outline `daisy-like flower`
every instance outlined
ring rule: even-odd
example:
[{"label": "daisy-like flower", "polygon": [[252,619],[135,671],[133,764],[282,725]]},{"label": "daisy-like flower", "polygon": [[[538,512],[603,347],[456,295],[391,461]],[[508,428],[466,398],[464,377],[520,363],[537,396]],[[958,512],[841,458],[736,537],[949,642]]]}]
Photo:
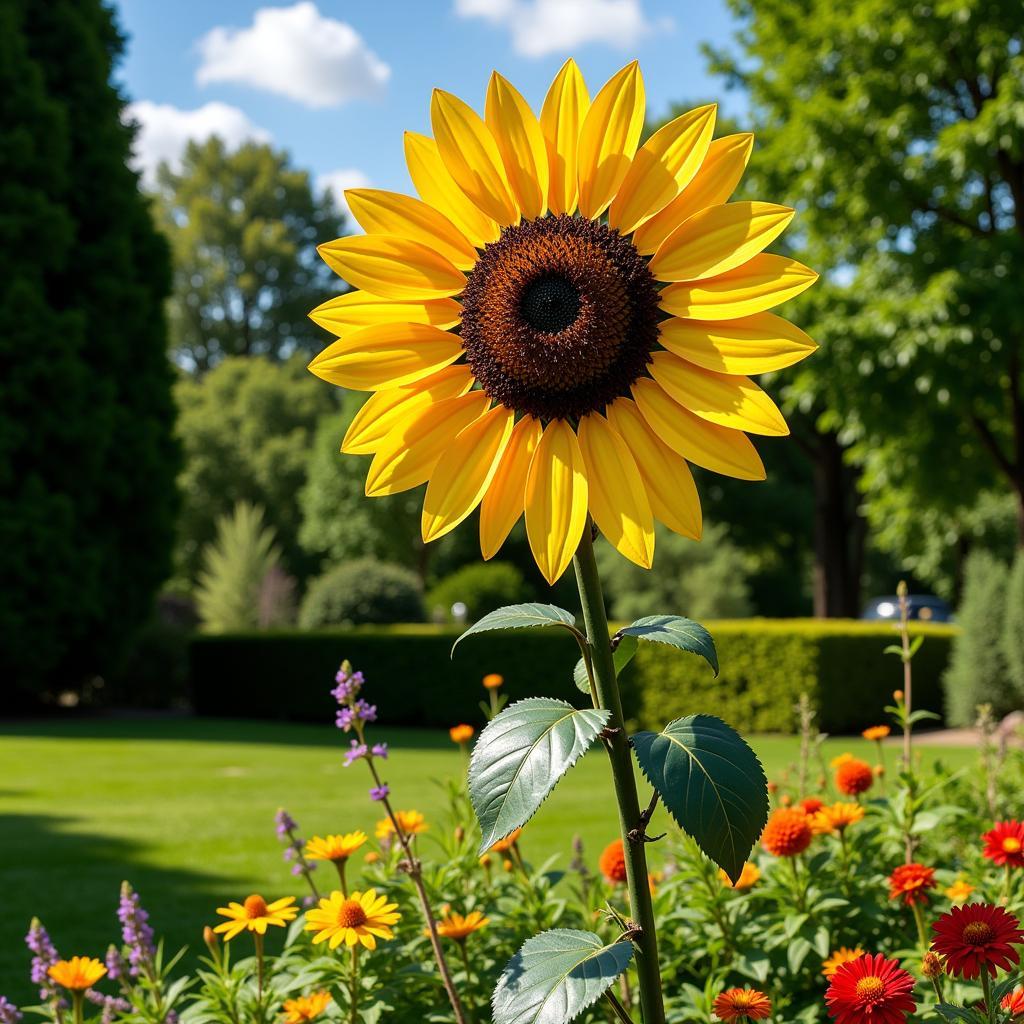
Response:
[{"label": "daisy-like flower", "polygon": [[68,960],[59,960],[48,968],[47,972],[50,979],[60,986],[73,992],[82,992],[94,986],[107,972],[107,968],[99,959],[79,956],[75,956]]},{"label": "daisy-like flower", "polygon": [[[405,835],[416,835],[424,833],[429,827],[423,814],[415,810],[399,811],[394,812],[399,826]],[[390,817],[377,821],[375,828],[375,835],[378,840],[387,839],[394,835],[395,829],[392,821]]]},{"label": "daisy-like flower", "polygon": [[867,763],[858,759],[852,758],[844,761],[837,766],[835,772],[835,783],[838,790],[842,793],[848,795],[857,795],[870,789],[874,781],[874,773],[871,766]]},{"label": "daisy-like flower", "polygon": [[490,848],[490,852],[501,853],[509,851],[518,841],[521,835],[522,828],[517,828],[506,837],[495,842]]},{"label": "daisy-like flower", "polygon": [[495,673],[489,673],[483,677],[482,684],[487,690],[492,690],[500,688],[505,683],[502,675]]},{"label": "daisy-like flower", "polygon": [[467,936],[489,924],[489,919],[480,910],[475,910],[464,916],[458,913],[450,912],[437,922],[437,931],[440,936],[463,942]]},{"label": "daisy-like flower", "polygon": [[994,977],[999,969],[1006,970],[1019,961],[1019,956],[1012,945],[1024,942],[1024,934],[1017,918],[999,906],[978,903],[954,908],[941,916],[931,927],[935,935],[931,948],[945,958],[947,973],[970,980],[978,977],[984,969]]},{"label": "daisy-like flower", "polygon": [[314,944],[327,941],[330,949],[334,949],[344,942],[349,948],[360,944],[370,951],[376,948],[376,939],[390,940],[394,937],[390,926],[400,920],[400,915],[396,912],[397,904],[387,902],[387,896],[378,896],[374,889],[369,889],[364,892],[355,891],[347,896],[339,891],[333,891],[329,897],[320,899],[318,907],[307,911],[305,929],[314,933],[313,940]]},{"label": "daisy-like flower", "polygon": [[996,823],[995,827],[982,836],[984,844],[983,855],[997,865],[1015,868],[1024,867],[1024,823],[1013,820]]},{"label": "daisy-like flower", "polygon": [[245,899],[244,903],[230,902],[228,906],[217,908],[217,913],[229,919],[213,928],[215,933],[223,933],[226,941],[231,940],[243,930],[253,932],[260,936],[265,935],[269,926],[283,927],[295,919],[298,913],[294,897],[285,897],[268,904],[260,894],[252,894]]},{"label": "daisy-like flower", "polygon": [[625,882],[627,877],[624,847],[621,839],[616,839],[607,845],[599,857],[599,868],[606,880],[614,885]]},{"label": "daisy-like flower", "polygon": [[325,837],[314,836],[305,844],[305,855],[308,859],[338,862],[347,860],[365,844],[367,840],[366,834],[359,830],[344,834],[332,834]]},{"label": "daisy-like flower", "polygon": [[850,826],[862,820],[865,815],[865,807],[853,802],[839,802],[829,805],[823,805],[816,813],[811,816],[811,828],[817,834],[830,834],[834,832],[842,833]]},{"label": "daisy-like flower", "polygon": [[739,877],[734,884],[724,870],[719,869],[719,878],[725,887],[741,891],[752,888],[761,878],[761,873],[758,867],[752,862],[745,862]]},{"label": "daisy-like flower", "polygon": [[771,1013],[771,1003],[767,996],[758,990],[747,988],[731,988],[720,993],[714,1001],[713,1008],[715,1014],[720,1021],[728,1022],[767,1019]]},{"label": "daisy-like flower", "polygon": [[449,729],[449,736],[453,742],[461,745],[466,743],[472,739],[475,731],[471,725],[465,724],[459,724]]},{"label": "daisy-like flower", "polygon": [[297,998],[285,1000],[283,1004],[285,1015],[283,1024],[307,1024],[322,1015],[331,1001],[331,996],[326,990]]},{"label": "daisy-like flower", "polygon": [[965,902],[974,891],[976,887],[962,879],[957,879],[955,882],[944,890],[945,894],[950,901],[955,904]]},{"label": "daisy-like flower", "polygon": [[770,815],[761,837],[762,845],[767,852],[778,857],[791,857],[800,854],[810,845],[813,836],[809,816],[800,808],[783,808],[775,811]]},{"label": "daisy-like flower", "polygon": [[833,975],[825,997],[829,1014],[839,1024],[902,1024],[917,1007],[912,995],[915,980],[909,973],[901,968],[897,960],[888,960],[881,954],[862,956],[839,967]]},{"label": "daisy-like flower", "polygon": [[861,735],[866,740],[878,742],[888,737],[891,732],[891,726],[883,724],[869,727],[863,730]]},{"label": "daisy-like flower", "polygon": [[1006,994],[1002,999],[1000,1003],[1001,1008],[1009,1014],[1011,1018],[1015,1019],[1019,1017],[1024,1017],[1024,987],[1019,986],[1012,991]]},{"label": "daisy-like flower", "polygon": [[550,584],[566,570],[590,517],[622,555],[647,568],[653,563],[655,517],[687,538],[701,536],[700,505],[688,463],[743,480],[764,479],[764,467],[746,434],[783,435],[789,431],[777,407],[748,376],[792,365],[814,351],[814,341],[769,310],[813,284],[817,274],[791,259],[763,252],[788,226],[794,211],[765,202],[728,202],[752,152],[752,135],[729,135],[712,142],[717,108],[707,105],[676,118],[639,147],[645,115],[645,87],[636,61],[619,71],[591,100],[580,71],[571,59],[559,70],[537,118],[515,87],[495,73],[489,82],[483,118],[459,98],[436,89],[430,106],[434,138],[406,134],[406,161],[420,199],[366,188],[347,191],[347,204],[366,234],[329,241],[318,250],[329,266],[358,290],[329,300],[310,316],[339,338],[309,364],[313,373],[344,388],[376,392],[357,414],[341,445],[345,453],[374,455],[365,484],[368,496],[393,494],[427,483],[421,527],[428,543],[453,529],[480,505],[480,546],[485,560],[497,552],[522,514],[534,559]]},{"label": "daisy-like flower", "polygon": [[851,948],[843,946],[834,951],[829,958],[822,962],[822,973],[824,977],[829,978],[833,977],[840,967],[856,960],[865,955],[865,950],[860,947]]},{"label": "daisy-like flower", "polygon": [[913,863],[898,866],[889,876],[890,900],[900,898],[908,906],[926,903],[929,897],[929,893],[936,885],[934,868],[919,864]]}]

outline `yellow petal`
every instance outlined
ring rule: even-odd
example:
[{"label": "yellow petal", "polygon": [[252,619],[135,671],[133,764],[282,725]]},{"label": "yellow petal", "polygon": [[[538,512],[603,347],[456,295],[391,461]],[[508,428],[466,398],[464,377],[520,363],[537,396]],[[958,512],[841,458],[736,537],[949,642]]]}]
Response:
[{"label": "yellow petal", "polygon": [[424,202],[413,197],[394,192],[372,189],[348,189],[344,194],[353,215],[366,232],[394,235],[422,243],[435,250],[458,268],[464,270],[472,269],[478,258],[477,251],[461,231],[446,216]]},{"label": "yellow petal", "polygon": [[651,379],[643,378],[634,383],[631,390],[639,410],[654,433],[673,450],[690,462],[726,476],[750,480],[761,480],[765,478],[764,467],[753,445],[741,431],[720,427],[706,421],[685,409],[667,395],[663,389]]},{"label": "yellow petal", "polygon": [[651,568],[655,544],[652,511],[640,473],[627,445],[603,416],[596,412],[581,418],[579,425],[579,444],[586,468],[590,508],[594,519],[604,536],[622,555],[644,568]]},{"label": "yellow petal", "polygon": [[525,492],[525,514],[528,540],[538,567],[549,585],[553,585],[572,561],[588,518],[588,488],[586,472],[579,445],[571,427],[564,420],[553,420],[545,429],[531,461]]},{"label": "yellow petal", "polygon": [[541,216],[545,212],[548,184],[548,165],[544,137],[538,120],[521,94],[502,76],[495,72],[491,76],[486,96],[485,113],[486,123],[497,144],[512,193],[524,218],[531,219]]},{"label": "yellow petal", "polygon": [[462,430],[441,457],[431,474],[424,499],[421,522],[423,542],[431,542],[452,530],[476,508],[491,482],[509,439],[514,423],[514,411],[500,404]]},{"label": "yellow petal", "polygon": [[540,122],[545,139],[549,170],[548,207],[552,213],[572,213],[576,207],[578,194],[577,173],[577,153],[580,130],[590,105],[590,99],[582,74],[571,57],[564,64],[551,84],[542,107]]},{"label": "yellow petal", "polygon": [[671,233],[692,215],[707,207],[726,203],[739,183],[752,151],[753,134],[743,133],[723,137],[711,142],[703,162],[693,179],[682,192],[658,213],[639,227],[633,237],[634,244],[642,254],[652,254]]},{"label": "yellow petal", "polygon": [[365,493],[371,497],[396,493],[413,488],[427,481],[433,469],[459,432],[486,412],[490,403],[483,391],[473,391],[466,395],[445,400],[413,413],[397,425],[379,446],[367,474]]},{"label": "yellow petal", "polygon": [[660,342],[668,350],[688,361],[709,370],[732,374],[754,374],[781,369],[802,360],[816,350],[817,344],[795,325],[768,311],[739,319],[723,321],[704,321],[673,318],[660,323]]},{"label": "yellow petal", "polygon": [[475,247],[482,248],[486,243],[496,241],[500,234],[500,226],[475,206],[462,192],[445,167],[434,140],[421,134],[406,132],[404,139],[406,161],[412,181],[421,198],[427,203],[448,217]]},{"label": "yellow petal", "polygon": [[435,89],[431,100],[431,122],[440,155],[445,167],[462,191],[480,210],[503,226],[515,223],[519,218],[518,207],[511,193],[497,145],[487,126],[477,113],[459,98],[442,90]]},{"label": "yellow petal", "polygon": [[457,335],[422,324],[389,323],[360,329],[333,343],[310,362],[309,370],[326,381],[355,390],[373,390],[404,385],[423,378],[452,363],[462,354],[462,345]]},{"label": "yellow petal", "polygon": [[790,432],[782,415],[770,397],[746,376],[726,375],[700,368],[669,352],[656,352],[648,368],[652,377],[676,402],[702,418],[723,427],[769,436],[784,436]]},{"label": "yellow petal", "polygon": [[384,298],[399,299],[426,299],[446,297],[460,293],[465,286],[466,278],[450,261],[422,243],[390,235],[347,236],[318,246],[318,251],[327,264],[340,276],[355,286]]},{"label": "yellow petal", "polygon": [[698,283],[683,283],[670,285],[661,292],[660,306],[666,312],[686,319],[719,320],[745,317],[771,308],[797,295],[814,283],[818,275],[797,261],[777,255],[761,253],[736,269]]},{"label": "yellow petal", "polygon": [[792,219],[794,212],[791,208],[761,202],[738,202],[711,207],[697,213],[687,220],[664,241],[650,261],[649,269],[657,279],[665,281],[686,281],[701,280],[723,274],[740,266],[759,253],[779,236]]},{"label": "yellow petal", "polygon": [[461,322],[461,306],[457,300],[449,298],[415,301],[396,301],[356,290],[333,298],[321,304],[309,313],[309,317],[320,326],[338,336],[350,330],[387,322],[423,323],[443,329],[450,329]]},{"label": "yellow petal", "polygon": [[634,457],[646,490],[651,509],[655,517],[676,533],[696,540],[700,539],[702,532],[702,517],[699,496],[690,470],[685,460],[668,446],[651,430],[634,402],[627,398],[619,398],[608,407],[607,414],[610,423],[626,444]]},{"label": "yellow petal", "polygon": [[579,208],[585,217],[594,218],[600,215],[611,202],[628,171],[642,132],[645,113],[645,91],[638,63],[634,60],[610,79],[595,97],[583,122],[578,147]]},{"label": "yellow petal", "polygon": [[481,552],[485,561],[495,555],[524,511],[526,482],[532,457],[541,437],[542,429],[540,422],[531,416],[525,416],[515,425],[491,483],[487,489],[481,504],[480,525]]},{"label": "yellow petal", "polygon": [[380,391],[370,397],[357,412],[348,429],[341,446],[341,451],[346,454],[372,454],[396,425],[416,412],[435,403],[467,393],[475,381],[468,365],[448,366],[430,376],[405,386]]},{"label": "yellow petal", "polygon": [[714,103],[694,109],[675,119],[656,132],[639,150],[611,205],[609,212],[609,225],[626,235],[664,208],[694,177],[706,155],[714,129],[717,108]]}]

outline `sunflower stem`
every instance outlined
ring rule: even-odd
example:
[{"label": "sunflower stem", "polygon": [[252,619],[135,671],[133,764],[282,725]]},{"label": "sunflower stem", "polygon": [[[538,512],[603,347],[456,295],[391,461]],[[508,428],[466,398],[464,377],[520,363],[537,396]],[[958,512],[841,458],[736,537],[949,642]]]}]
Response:
[{"label": "sunflower stem", "polygon": [[639,929],[634,939],[643,1024],[665,1024],[655,922],[648,877],[641,813],[615,670],[601,582],[594,554],[591,522],[589,517],[574,558],[574,565],[591,655],[598,707],[610,711],[609,734],[605,742],[611,766],[625,858],[631,913]]}]

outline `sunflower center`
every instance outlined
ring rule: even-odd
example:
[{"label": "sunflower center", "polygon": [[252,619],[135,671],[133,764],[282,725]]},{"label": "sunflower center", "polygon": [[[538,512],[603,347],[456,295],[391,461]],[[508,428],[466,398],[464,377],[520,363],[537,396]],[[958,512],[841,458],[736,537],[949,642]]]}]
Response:
[{"label": "sunflower center", "polygon": [[877,976],[871,975],[860,979],[855,986],[856,995],[860,998],[869,1001],[877,1000],[884,992],[885,988],[883,980]]},{"label": "sunflower center", "polygon": [[1022,845],[1021,841],[1014,837],[1009,837],[1004,839],[1002,844],[1004,852],[1013,853],[1021,852]]},{"label": "sunflower center", "polygon": [[963,941],[972,945],[981,946],[986,944],[991,941],[994,936],[994,932],[991,926],[985,922],[981,921],[972,921],[964,927],[962,935]]},{"label": "sunflower center", "polygon": [[488,397],[516,411],[545,419],[577,419],[628,393],[630,385],[643,374],[658,339],[658,293],[648,267],[631,242],[609,227],[577,216],[547,216],[505,228],[497,242],[487,245],[469,277],[463,297],[462,340],[471,369]]},{"label": "sunflower center", "polygon": [[347,928],[356,928],[366,923],[367,917],[364,909],[358,901],[349,899],[344,901],[339,907],[337,915],[337,922],[340,927]]},{"label": "sunflower center", "polygon": [[251,919],[261,918],[267,914],[267,904],[261,895],[253,894],[246,898],[243,905],[247,915]]}]

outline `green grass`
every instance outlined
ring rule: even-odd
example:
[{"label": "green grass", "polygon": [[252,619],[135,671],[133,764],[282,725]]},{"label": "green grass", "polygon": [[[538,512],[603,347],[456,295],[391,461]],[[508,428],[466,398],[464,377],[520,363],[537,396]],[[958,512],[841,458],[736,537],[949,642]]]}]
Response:
[{"label": "green grass", "polygon": [[[378,814],[367,798],[368,780],[364,767],[342,768],[343,738],[331,727],[261,722],[190,719],[103,719],[0,725],[0,878],[4,912],[0,915],[0,991],[20,1000],[32,998],[22,937],[33,914],[42,917],[62,953],[100,955],[118,935],[115,915],[119,882],[126,877],[136,887],[170,949],[198,945],[202,926],[213,921],[215,906],[257,890],[273,896],[301,892],[284,866],[273,826],[274,811],[285,805],[307,835],[362,828],[371,833]],[[580,834],[592,860],[615,833],[616,816],[604,757],[599,752],[589,755],[562,781],[523,836],[527,857],[535,862],[553,853],[565,855],[573,834]],[[462,757],[443,733],[379,728],[379,737],[390,739],[392,754],[385,773],[398,807],[422,810],[438,830],[445,801],[443,783],[463,770]],[[770,777],[777,777],[796,759],[797,743],[789,737],[760,737],[752,741]],[[826,757],[847,749],[874,761],[873,748],[859,739],[828,741]],[[960,765],[973,756],[970,750],[945,749],[938,753],[948,764]]]}]

